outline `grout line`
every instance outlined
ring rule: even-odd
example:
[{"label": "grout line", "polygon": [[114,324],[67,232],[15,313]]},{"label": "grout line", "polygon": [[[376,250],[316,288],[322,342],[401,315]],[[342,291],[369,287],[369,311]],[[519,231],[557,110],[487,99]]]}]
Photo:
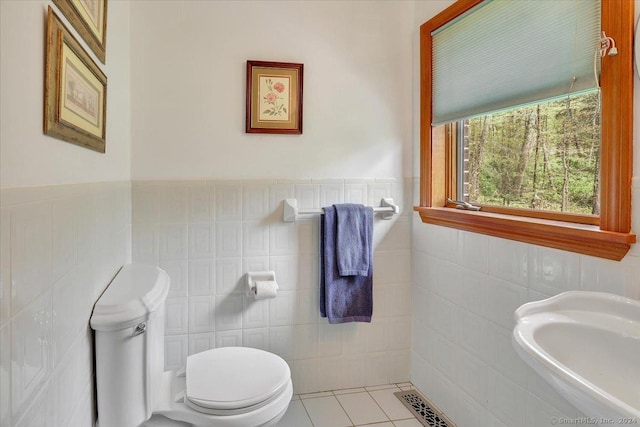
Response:
[{"label": "grout line", "polygon": [[410,381],[406,381],[404,382],[398,383],[394,383],[397,387],[401,387],[414,386]]},{"label": "grout line", "polygon": [[298,395],[300,400],[317,399],[315,398],[329,397],[333,396],[333,391],[323,391],[321,392],[315,392]]},{"label": "grout line", "polygon": [[299,399],[308,418],[311,424],[315,427],[313,420],[308,412],[308,411],[302,399]]},{"label": "grout line", "polygon": [[377,391],[391,389],[400,387],[397,384],[393,383],[388,383],[390,384],[385,384],[374,386],[364,387],[366,391]]},{"label": "grout line", "polygon": [[[371,394],[367,389],[367,393],[374,402],[381,410],[384,415],[387,416],[389,422],[390,421],[394,421],[390,418],[392,417],[388,415],[384,409]],[[381,389],[384,390],[390,390],[388,389]],[[396,388],[399,390],[399,389],[397,386]],[[377,389],[376,391],[378,391]]]},{"label": "grout line", "polygon": [[[338,398],[337,395],[336,396],[333,390],[332,392],[333,396],[336,400],[348,418],[351,423],[351,426],[355,426],[355,424],[342,404]],[[357,394],[355,393],[346,393],[349,394]]]},{"label": "grout line", "polygon": [[[347,389],[341,389],[331,390],[332,393],[337,396],[342,395],[348,394],[352,394],[361,393],[366,391],[365,387],[357,387],[359,388]],[[354,390],[349,392],[344,392],[347,390]],[[336,391],[340,391],[342,393],[335,393]],[[358,390],[361,388],[363,390]]]},{"label": "grout line", "polygon": [[385,421],[377,422],[365,424],[361,424],[354,427],[363,426],[376,425],[380,425],[388,423],[394,424],[393,421],[389,420]]}]

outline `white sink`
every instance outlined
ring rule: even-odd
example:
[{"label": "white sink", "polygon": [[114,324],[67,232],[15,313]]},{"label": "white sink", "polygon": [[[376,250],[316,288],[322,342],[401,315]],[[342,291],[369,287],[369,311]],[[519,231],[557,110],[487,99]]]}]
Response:
[{"label": "white sink", "polygon": [[640,424],[640,301],[605,293],[573,291],[563,293],[548,299],[525,304],[515,311],[516,323],[513,334],[513,346],[521,358],[562,395],[586,415],[604,425],[623,425],[628,418],[626,425]]}]

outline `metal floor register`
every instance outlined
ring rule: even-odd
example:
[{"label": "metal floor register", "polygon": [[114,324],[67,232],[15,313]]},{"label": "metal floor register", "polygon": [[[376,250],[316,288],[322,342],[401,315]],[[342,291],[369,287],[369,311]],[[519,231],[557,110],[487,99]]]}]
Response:
[{"label": "metal floor register", "polygon": [[415,390],[408,390],[394,393],[394,394],[414,415],[421,424],[426,427],[456,427],[441,411],[437,410],[435,406]]}]

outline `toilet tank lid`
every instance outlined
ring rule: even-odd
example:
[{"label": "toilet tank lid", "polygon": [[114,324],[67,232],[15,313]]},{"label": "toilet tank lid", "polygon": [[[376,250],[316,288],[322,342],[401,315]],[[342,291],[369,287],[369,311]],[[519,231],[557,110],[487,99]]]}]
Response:
[{"label": "toilet tank lid", "polygon": [[132,326],[145,319],[164,302],[168,293],[170,282],[168,274],[163,270],[154,266],[139,264],[130,264],[122,267],[96,303],[89,323],[94,330],[105,331],[111,331],[123,329]]}]

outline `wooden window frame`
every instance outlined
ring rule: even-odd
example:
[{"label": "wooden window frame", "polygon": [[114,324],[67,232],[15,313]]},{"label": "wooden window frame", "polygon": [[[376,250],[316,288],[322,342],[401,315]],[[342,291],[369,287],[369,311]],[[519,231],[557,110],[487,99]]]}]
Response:
[{"label": "wooden window frame", "polygon": [[420,206],[415,207],[423,222],[443,226],[615,260],[622,259],[636,240],[635,234],[631,233],[631,198],[633,123],[633,54],[634,2],[626,0],[601,0],[601,25],[606,34],[615,40],[619,54],[613,57],[607,56],[602,62],[601,85],[602,89],[601,150],[601,216],[584,215],[483,205],[482,211],[461,210],[446,202],[447,197],[455,194],[455,125],[432,126],[432,32],[479,4],[484,0],[459,0],[454,4],[420,26],[421,69],[420,73],[421,93],[420,129],[421,133],[420,178]]}]

